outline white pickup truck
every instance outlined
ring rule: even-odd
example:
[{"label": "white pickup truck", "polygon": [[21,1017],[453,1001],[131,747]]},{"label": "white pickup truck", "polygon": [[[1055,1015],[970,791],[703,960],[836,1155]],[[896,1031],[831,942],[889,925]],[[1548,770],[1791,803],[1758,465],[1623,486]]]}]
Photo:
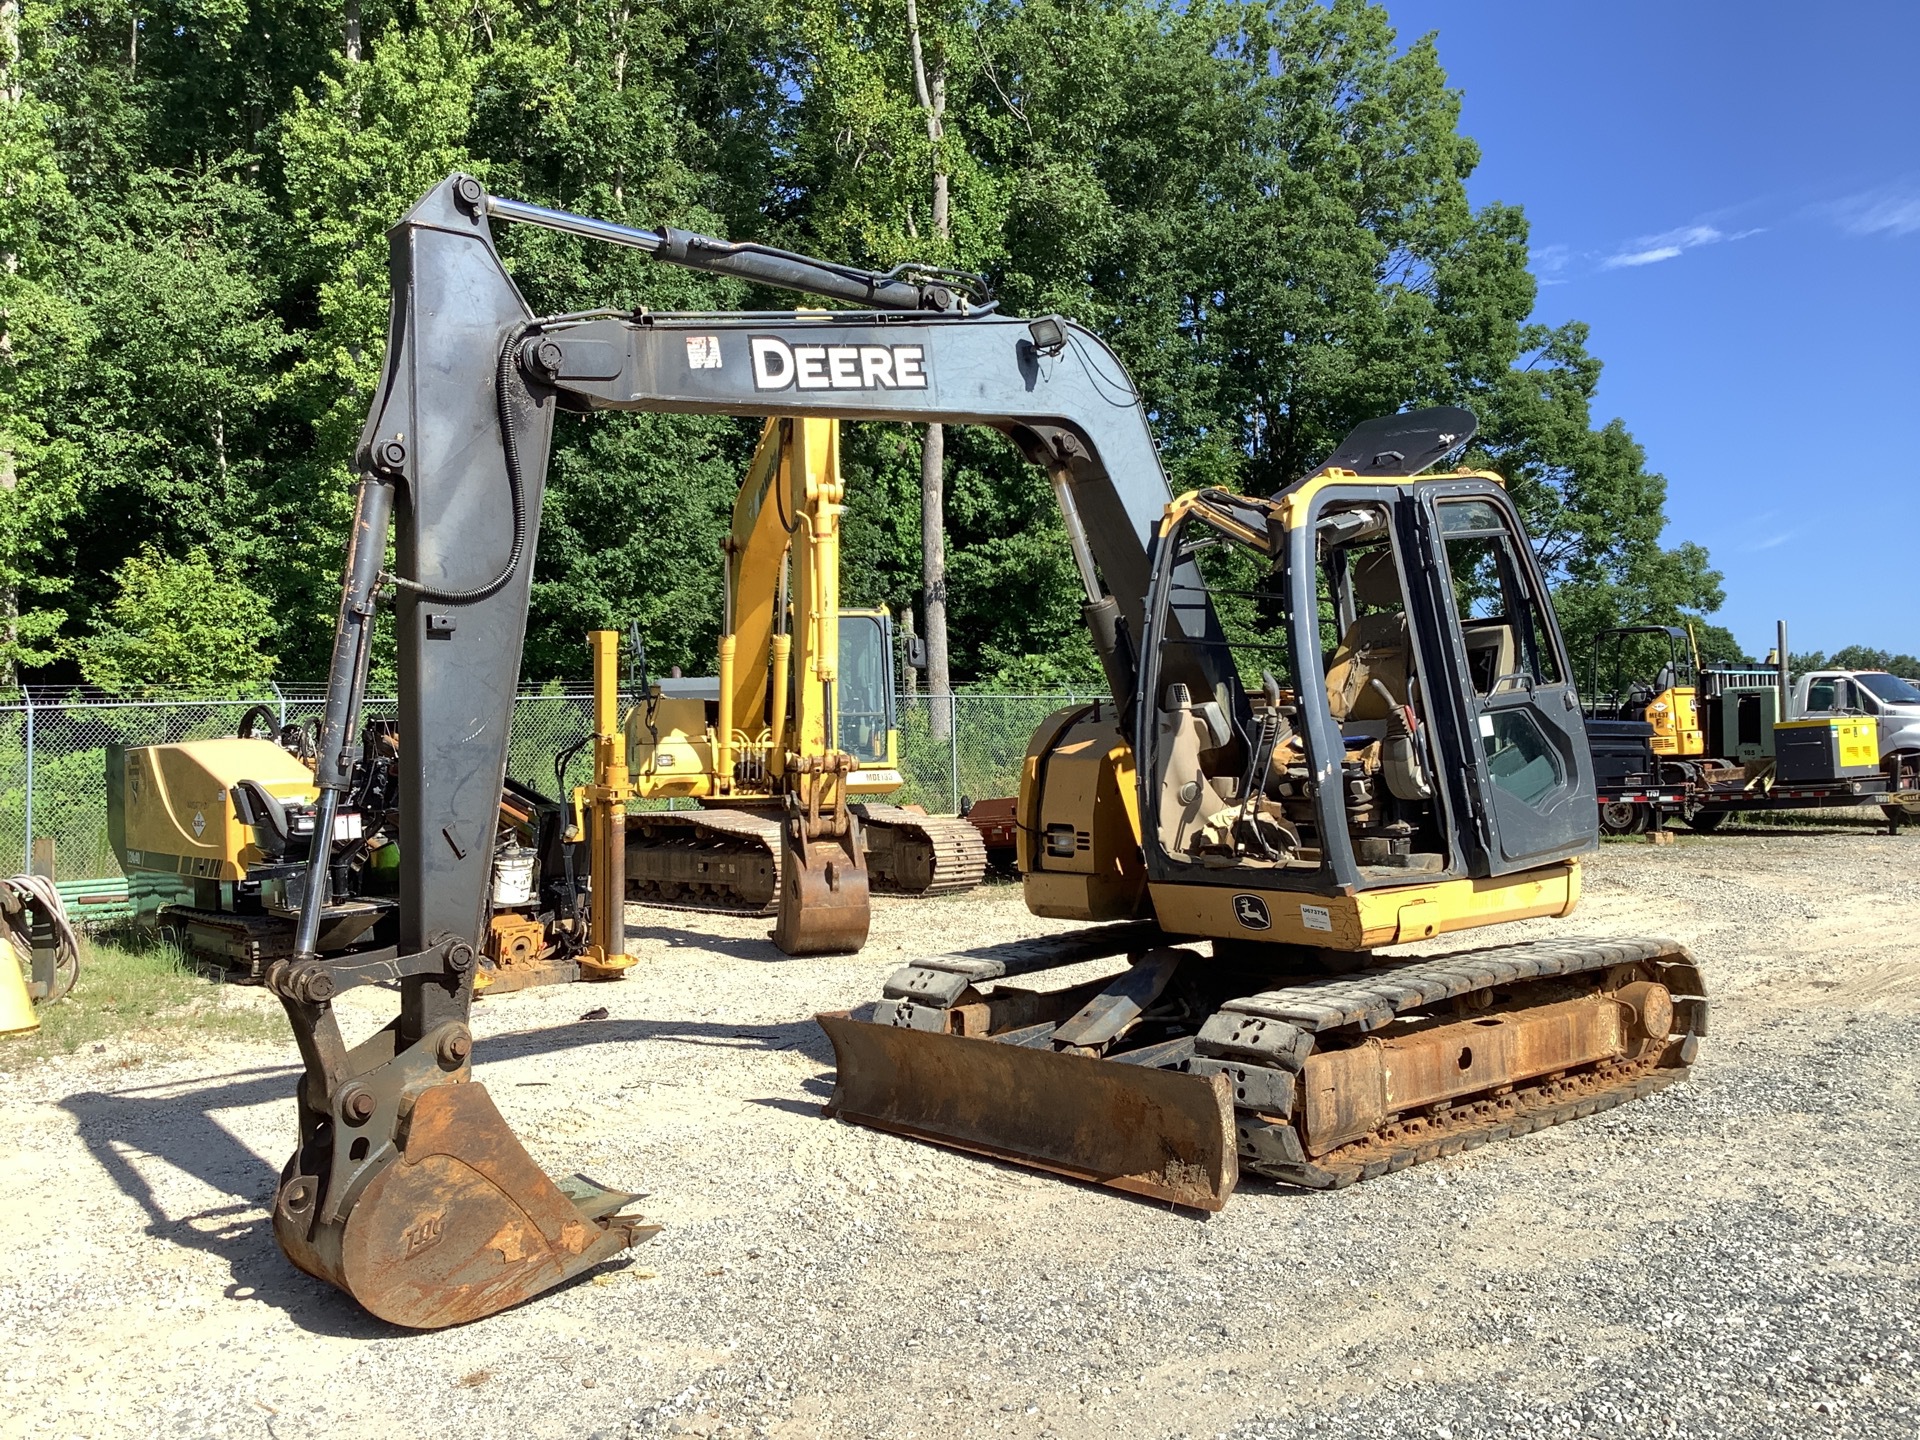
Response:
[{"label": "white pickup truck", "polygon": [[1885,671],[1817,670],[1798,677],[1793,688],[1793,711],[1798,718],[1817,718],[1828,715],[1864,715],[1876,718],[1882,768],[1889,774],[1894,790],[1893,803],[1883,807],[1896,828],[1904,821],[1920,821],[1920,687]]}]

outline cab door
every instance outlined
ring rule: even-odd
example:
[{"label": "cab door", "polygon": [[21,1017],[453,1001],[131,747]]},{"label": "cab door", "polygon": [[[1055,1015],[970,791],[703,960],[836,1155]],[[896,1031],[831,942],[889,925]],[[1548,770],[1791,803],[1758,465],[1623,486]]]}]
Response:
[{"label": "cab door", "polygon": [[1438,626],[1449,635],[1448,671],[1465,724],[1464,781],[1469,809],[1491,874],[1503,874],[1597,846],[1597,818],[1592,760],[1576,693],[1543,578],[1511,505],[1502,494],[1433,488],[1423,499],[1424,527],[1438,553],[1433,556],[1456,623]]}]

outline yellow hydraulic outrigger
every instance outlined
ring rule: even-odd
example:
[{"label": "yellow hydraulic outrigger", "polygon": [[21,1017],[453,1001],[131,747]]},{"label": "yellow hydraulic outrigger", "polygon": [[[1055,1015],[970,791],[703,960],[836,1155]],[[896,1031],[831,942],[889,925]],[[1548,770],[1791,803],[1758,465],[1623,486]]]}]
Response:
[{"label": "yellow hydraulic outrigger", "polygon": [[624,736],[620,722],[618,686],[619,635],[614,631],[593,631],[589,636],[594,688],[594,781],[574,791],[575,830],[590,836],[590,872],[592,883],[588,945],[578,961],[583,979],[616,979],[636,961],[624,952],[625,830],[627,802],[635,796],[626,759]]}]

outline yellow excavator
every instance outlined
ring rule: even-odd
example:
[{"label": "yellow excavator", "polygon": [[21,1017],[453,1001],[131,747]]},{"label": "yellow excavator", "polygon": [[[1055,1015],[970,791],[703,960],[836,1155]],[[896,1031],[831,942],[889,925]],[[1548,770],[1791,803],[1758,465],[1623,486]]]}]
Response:
[{"label": "yellow excavator", "polygon": [[[869,934],[869,889],[923,896],[965,892],[984,878],[987,854],[971,823],[877,802],[902,786],[894,712],[891,618],[883,611],[839,608],[840,522],[844,510],[837,421],[814,416],[768,420],[736,504],[725,552],[723,619],[717,679],[659,680],[627,715],[628,768],[640,799],[697,798],[701,809],[638,812],[626,819],[626,882],[629,898],[672,905],[778,913],[773,938],[789,955],[857,952]],[[809,833],[783,846],[782,831],[789,796]],[[802,865],[785,865],[786,853],[801,853]]]},{"label": "yellow excavator", "polygon": [[[1322,1189],[1586,1115],[1685,1075],[1707,1029],[1704,981],[1685,949],[1663,938],[1558,938],[1410,956],[1393,948],[1574,908],[1583,856],[1597,847],[1594,776],[1563,642],[1519,515],[1496,475],[1424,472],[1468,443],[1475,422],[1459,409],[1399,415],[1359,426],[1318,471],[1268,497],[1207,490],[1172,498],[1139,394],[1099,336],[1058,316],[1005,317],[971,278],[912,265],[882,274],[673,229],[641,230],[489,195],[474,176],[451,175],[390,231],[393,298],[386,363],[357,452],[360,476],[315,767],[314,825],[291,954],[266,972],[300,1047],[299,1140],[271,1205],[275,1236],[292,1261],[394,1324],[431,1328],[489,1315],[563,1282],[652,1234],[623,1191],[543,1174],[473,1076],[469,1019],[548,452],[560,411],[619,410],[971,424],[996,429],[1049,478],[1086,596],[1082,612],[1114,698],[1060,712],[1031,741],[1020,799],[1020,848],[1030,908],[1083,923],[1057,936],[913,960],[863,1013],[822,1016],[839,1064],[832,1109],[842,1117],[1205,1210],[1225,1204],[1243,1169]],[[533,314],[501,263],[490,225],[524,223],[645,251],[664,261],[840,301],[837,312]],[[395,942],[322,954],[334,821],[346,796],[379,598],[393,593],[401,712]],[[834,885],[856,852],[837,825],[839,775],[823,764],[786,801],[783,863]],[[395,984],[392,1023],[348,1049],[332,1005],[348,987]]]}]

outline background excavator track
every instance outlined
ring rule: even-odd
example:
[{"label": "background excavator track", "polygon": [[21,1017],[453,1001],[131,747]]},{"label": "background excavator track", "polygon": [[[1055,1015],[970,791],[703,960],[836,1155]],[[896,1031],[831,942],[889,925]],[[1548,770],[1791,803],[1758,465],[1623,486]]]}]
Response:
[{"label": "background excavator track", "polygon": [[770,916],[778,910],[781,875],[780,823],[771,815],[745,810],[711,810],[639,813],[627,816],[627,900],[694,912]]},{"label": "background excavator track", "polygon": [[[630,901],[695,912],[772,916],[777,912],[782,863],[778,820],[751,810],[715,810],[631,814],[628,818],[627,896]],[[874,890],[923,897],[965,893],[982,882],[988,861],[977,831],[967,820],[926,815],[892,805],[855,805],[865,826]]]},{"label": "background excavator track", "polygon": [[965,893],[980,884],[986,874],[987,856],[978,829],[965,819],[928,815],[894,805],[867,803],[853,806],[865,824],[872,886],[876,891],[926,897]]}]

